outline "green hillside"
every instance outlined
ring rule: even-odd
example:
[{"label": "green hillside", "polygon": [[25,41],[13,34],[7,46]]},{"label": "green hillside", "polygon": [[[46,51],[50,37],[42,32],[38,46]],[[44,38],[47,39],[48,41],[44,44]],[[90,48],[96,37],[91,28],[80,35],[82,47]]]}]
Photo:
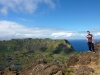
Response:
[{"label": "green hillside", "polygon": [[44,59],[48,61],[49,62],[51,62],[57,60],[58,63],[64,63],[66,58],[66,60],[68,59],[68,55],[73,52],[74,52],[74,49],[73,48],[67,40],[53,40],[48,38],[44,39],[36,39],[28,38],[26,39],[14,39],[6,41],[0,41],[0,69],[5,69],[6,67],[10,67],[14,70],[16,69],[21,70],[27,67],[33,62],[38,59]]}]

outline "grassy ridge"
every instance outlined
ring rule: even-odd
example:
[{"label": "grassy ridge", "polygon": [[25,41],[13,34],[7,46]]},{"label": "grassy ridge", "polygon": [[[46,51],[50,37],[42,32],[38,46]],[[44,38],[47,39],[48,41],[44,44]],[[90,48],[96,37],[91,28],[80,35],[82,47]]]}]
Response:
[{"label": "grassy ridge", "polygon": [[66,59],[67,60],[68,58],[70,53],[74,51],[74,50],[67,40],[60,40],[44,39],[33,39],[30,38],[26,39],[14,39],[7,41],[0,41],[0,67],[1,65],[3,69],[7,67],[12,67],[10,68],[14,69],[18,68],[16,69],[21,70],[27,67],[34,61],[38,59],[44,59],[48,61],[49,62],[53,62],[51,61],[57,60],[59,64],[60,63],[64,63]]}]

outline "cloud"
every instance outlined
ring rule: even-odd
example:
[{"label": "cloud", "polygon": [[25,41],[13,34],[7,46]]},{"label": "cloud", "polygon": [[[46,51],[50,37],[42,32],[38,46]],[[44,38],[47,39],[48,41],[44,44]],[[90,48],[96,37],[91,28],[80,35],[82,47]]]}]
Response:
[{"label": "cloud", "polygon": [[26,13],[24,12],[29,13],[34,13],[38,8],[40,3],[45,4],[50,8],[53,9],[56,7],[55,2],[54,4],[53,0],[9,0],[11,1],[7,0],[0,0],[0,13],[4,13],[2,14],[7,15],[9,10],[12,10],[14,12],[22,12]]},{"label": "cloud", "polygon": [[[85,32],[81,32],[80,30],[80,32],[70,31],[57,29],[51,28],[46,28],[34,27],[30,27],[19,24],[15,22],[3,20],[1,20],[0,23],[0,40],[6,40],[16,38],[45,38],[60,39],[83,39],[84,38],[85,39],[87,34]],[[100,32],[96,32],[92,34],[95,36],[93,37],[98,38],[99,35],[100,37]]]},{"label": "cloud", "polygon": [[34,20],[31,20],[23,18],[18,18],[19,20],[29,22],[34,22]]},{"label": "cloud", "polygon": [[97,35],[100,35],[100,32],[98,32]]},{"label": "cloud", "polygon": [[58,33],[54,33],[51,35],[55,38],[60,38],[58,37],[63,38],[65,37],[65,38],[73,36],[74,34],[70,32],[56,32]]},{"label": "cloud", "polygon": [[5,21],[0,21],[0,40],[4,40],[16,38],[60,38],[58,39],[63,38],[67,38],[73,36],[74,34],[68,31],[59,30],[51,28],[45,28],[33,27],[29,27],[22,25],[18,24],[18,23],[10,21],[7,21],[3,20]]},{"label": "cloud", "polygon": [[43,34],[40,33],[47,31],[45,30],[34,27],[36,28],[32,27],[34,28],[32,28],[21,25],[15,22],[7,21],[0,21],[0,38],[3,39],[4,38],[5,39],[9,38],[7,39],[16,38],[22,38],[31,37],[35,37],[39,36],[37,37],[41,36],[41,38]]},{"label": "cloud", "polygon": [[97,37],[100,36],[100,32],[98,32],[94,35]]},{"label": "cloud", "polygon": [[5,15],[7,15],[7,8],[3,7],[4,8],[0,9],[0,12],[4,14]]}]

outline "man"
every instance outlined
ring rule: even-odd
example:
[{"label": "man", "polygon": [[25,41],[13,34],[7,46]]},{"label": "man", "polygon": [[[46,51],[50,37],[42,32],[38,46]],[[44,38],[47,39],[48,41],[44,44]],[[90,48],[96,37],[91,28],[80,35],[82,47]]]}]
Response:
[{"label": "man", "polygon": [[87,35],[88,33],[87,38],[87,42],[89,50],[90,51],[94,52],[95,54],[94,47],[94,38],[92,34],[90,34],[90,31],[87,31]]}]

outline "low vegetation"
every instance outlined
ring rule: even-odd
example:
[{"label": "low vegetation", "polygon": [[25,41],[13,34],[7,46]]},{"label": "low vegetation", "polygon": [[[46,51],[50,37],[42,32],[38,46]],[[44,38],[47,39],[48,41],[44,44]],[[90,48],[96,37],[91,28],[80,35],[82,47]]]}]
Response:
[{"label": "low vegetation", "polygon": [[53,40],[48,38],[44,39],[36,39],[28,38],[26,39],[14,39],[6,41],[0,41],[0,69],[4,69],[8,67],[10,67],[14,70],[21,70],[26,68],[27,67],[33,62],[38,59],[44,59],[48,62],[54,62],[58,64],[63,64],[68,58],[73,51],[74,53],[74,49],[73,48],[67,40]]}]

